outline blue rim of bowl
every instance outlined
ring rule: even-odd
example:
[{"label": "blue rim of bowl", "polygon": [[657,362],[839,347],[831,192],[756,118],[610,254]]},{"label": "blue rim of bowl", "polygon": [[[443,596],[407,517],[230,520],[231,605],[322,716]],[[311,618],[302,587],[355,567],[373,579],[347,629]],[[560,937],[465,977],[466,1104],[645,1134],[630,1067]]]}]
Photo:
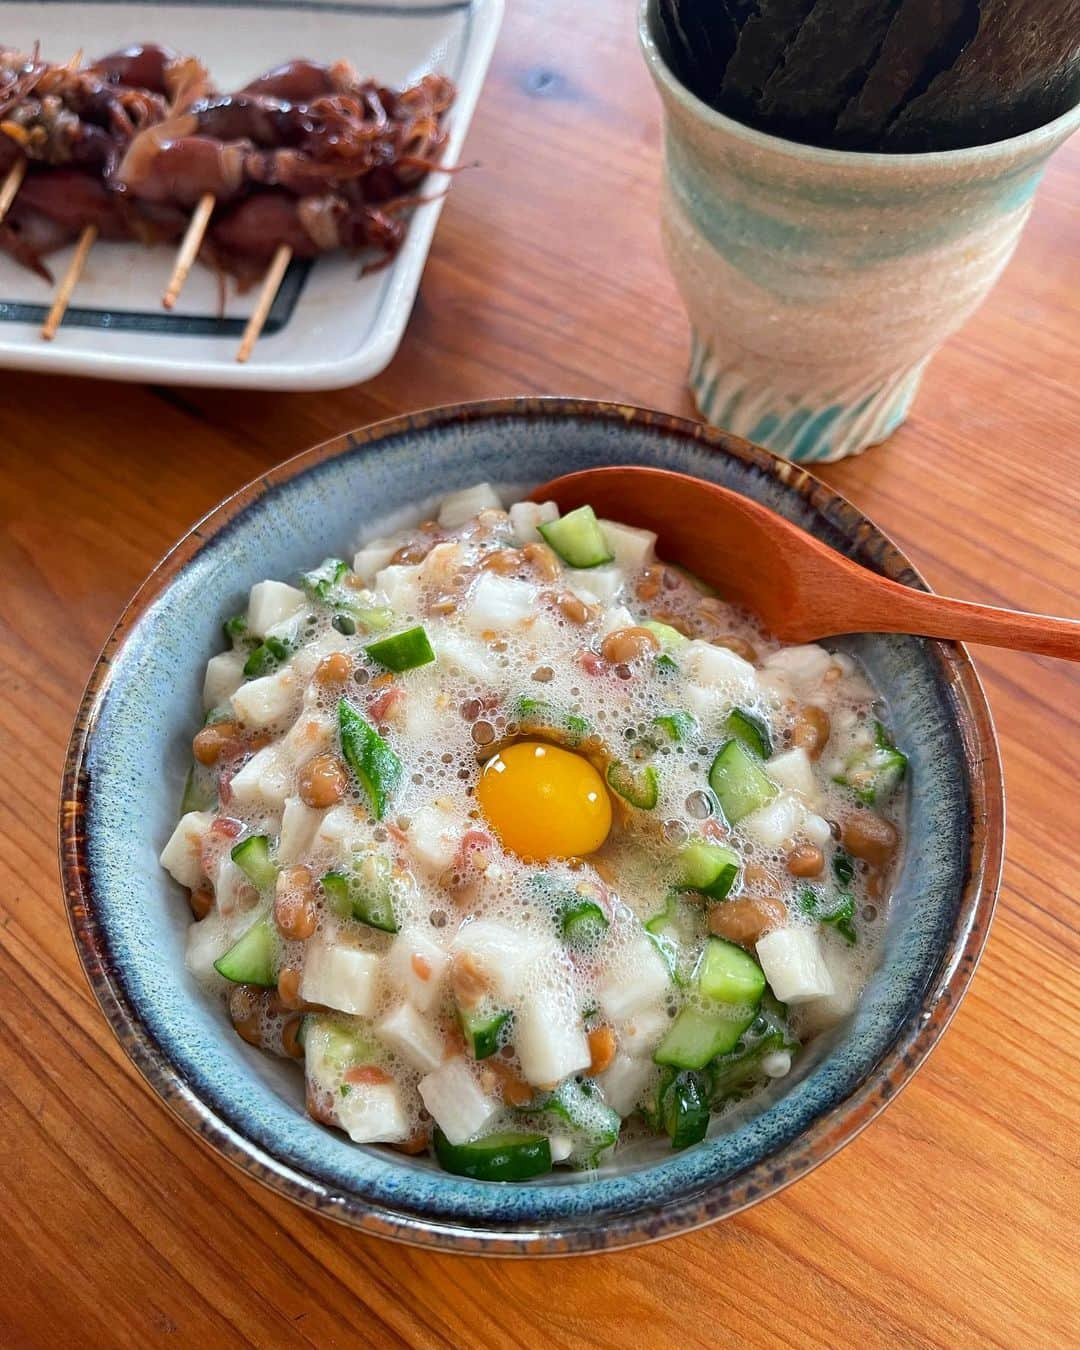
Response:
[{"label": "blue rim of bowl", "polygon": [[1004,801],[1000,759],[989,707],[967,652],[960,644],[928,642],[952,701],[966,762],[972,830],[964,885],[940,963],[879,1061],[839,1103],[819,1115],[801,1134],[741,1172],[671,1201],[659,1212],[644,1207],[614,1214],[486,1227],[447,1222],[419,1211],[389,1209],[346,1189],[337,1189],[272,1155],[237,1131],[194,1092],[141,1019],[96,913],[85,829],[89,783],[86,761],[117,653],[144,612],[202,546],[265,494],[327,460],[389,440],[443,426],[511,419],[572,419],[635,424],[739,460],[796,493],[849,542],[856,560],[904,584],[930,589],[896,546],[845,499],[800,467],[725,432],[663,413],[628,405],[575,399],[517,397],[436,408],[390,419],[329,440],[289,460],[240,489],[195,524],[155,568],[123,612],[96,663],[85,690],[69,744],[61,793],[59,829],[61,870],[70,927],[91,990],[120,1043],[146,1081],[176,1117],[228,1161],[262,1184],[315,1212],[365,1232],[418,1247],[503,1256],[561,1255],[616,1250],[687,1232],[732,1215],[779,1191],[820,1164],[861,1131],[908,1082],[948,1026],[976,968],[993,915],[1004,852]]}]

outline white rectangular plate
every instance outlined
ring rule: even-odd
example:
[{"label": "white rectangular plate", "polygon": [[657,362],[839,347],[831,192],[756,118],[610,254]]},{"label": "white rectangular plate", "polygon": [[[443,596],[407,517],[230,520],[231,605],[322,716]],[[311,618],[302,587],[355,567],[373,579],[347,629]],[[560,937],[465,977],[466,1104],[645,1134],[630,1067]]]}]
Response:
[{"label": "white rectangular plate", "polygon": [[[251,360],[243,366],[234,360],[255,292],[239,297],[231,286],[224,318],[220,317],[217,278],[202,266],[195,267],[173,312],[162,309],[161,298],[175,255],[175,248],[101,242],[92,250],[62,327],[53,342],[42,341],[39,331],[52,297],[46,283],[0,253],[0,367],[143,381],[286,390],[336,388],[371,378],[387,366],[403,336],[441,207],[438,199],[414,211],[403,247],[391,266],[360,279],[357,261],[338,253],[311,263],[293,261]],[[87,60],[136,42],[158,42],[199,58],[218,86],[226,91],[293,57],[350,61],[361,74],[398,86],[434,69],[454,79],[459,92],[447,120],[449,135],[444,164],[456,163],[484,79],[502,16],[503,0],[451,0],[439,4],[414,0],[205,0],[39,3],[0,3],[0,44],[27,50],[40,40],[43,58],[64,61],[81,48]],[[450,181],[448,175],[434,174],[424,181],[423,195],[440,194]],[[63,276],[71,249],[47,259],[55,277]]]}]

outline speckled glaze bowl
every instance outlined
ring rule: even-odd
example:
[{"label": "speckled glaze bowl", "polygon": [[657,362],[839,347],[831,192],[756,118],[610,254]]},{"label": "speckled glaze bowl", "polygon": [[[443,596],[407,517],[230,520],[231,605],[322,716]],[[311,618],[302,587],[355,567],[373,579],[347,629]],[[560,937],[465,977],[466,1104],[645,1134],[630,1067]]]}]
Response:
[{"label": "speckled glaze bowl", "polygon": [[63,875],[75,941],[93,991],[128,1055],[169,1108],[224,1157],[281,1194],[362,1230],[421,1246],[510,1255],[559,1254],[626,1247],[692,1229],[736,1212],[799,1178],[854,1136],[903,1086],[941,1035],[972,975],[992,915],[1002,856],[1003,810],[1000,767],[990,715],[976,675],[963,648],[904,637],[846,639],[887,698],[899,741],[910,756],[913,782],[906,850],[877,969],[849,1026],[818,1042],[756,1116],[734,1121],[689,1151],[674,1154],[659,1141],[594,1175],[561,1174],[526,1186],[479,1183],[446,1175],[428,1161],[351,1143],[304,1115],[301,1073],[247,1046],[184,970],[183,939],[190,917],[185,897],[156,862],[173,825],[198,717],[202,669],[220,643],[220,620],[236,610],[253,581],[284,576],[331,552],[344,553],[382,517],[481,479],[520,486],[592,465],[645,464],[696,474],[758,499],[864,564],[911,586],[924,584],[896,548],[848,503],[790,463],[703,425],[629,407],[566,400],[513,399],[424,412],[369,427],[310,450],[244,488],[200,522],[155,570],[127,608],[93,672],[73,731],[63,788],[61,830]]},{"label": "speckled glaze bowl", "polygon": [[639,32],[645,59],[664,104],[666,133],[660,220],[664,247],[692,325],[689,384],[703,418],[803,463],[839,459],[883,440],[904,421],[930,356],[945,339],[963,325],[993,287],[1019,240],[1048,158],[1080,124],[1080,105],[1048,124],[1003,142],[938,153],[896,154],[845,152],[798,144],[744,126],[706,106],[679,81],[667,60],[655,0],[642,0]]}]

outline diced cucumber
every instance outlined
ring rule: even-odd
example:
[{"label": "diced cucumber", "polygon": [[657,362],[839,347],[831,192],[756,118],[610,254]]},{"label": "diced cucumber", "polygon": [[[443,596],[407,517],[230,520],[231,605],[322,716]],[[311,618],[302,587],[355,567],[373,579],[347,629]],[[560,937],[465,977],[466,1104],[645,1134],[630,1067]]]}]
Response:
[{"label": "diced cucumber", "polygon": [[453,1174],[485,1181],[524,1181],[548,1172],[553,1168],[548,1137],[541,1134],[505,1131],[458,1145],[452,1144],[437,1127],[434,1132],[434,1144],[436,1157],[443,1169]]},{"label": "diced cucumber", "polygon": [[572,1149],[567,1160],[573,1166],[581,1168],[595,1168],[605,1152],[617,1143],[622,1123],[621,1118],[604,1100],[602,1095],[591,1080],[568,1079],[555,1091],[534,1107],[527,1108],[529,1114],[538,1113],[543,1116],[553,1117],[568,1130],[572,1141]]},{"label": "diced cucumber", "polygon": [[852,946],[857,943],[857,931],[854,923],[855,901],[852,893],[842,890],[829,897],[813,887],[804,887],[799,896],[799,907],[803,912],[832,927]]},{"label": "diced cucumber", "polygon": [[263,916],[254,923],[235,944],[214,963],[215,969],[225,978],[234,982],[273,988],[277,983],[278,942],[276,932],[269,916]]},{"label": "diced cucumber", "polygon": [[772,753],[772,743],[769,728],[763,720],[743,709],[736,708],[729,713],[725,725],[726,730],[760,759],[768,759]]},{"label": "diced cucumber", "polygon": [[354,855],[353,865],[348,872],[334,870],[323,875],[321,882],[329,907],[340,917],[353,919],[386,932],[395,933],[399,930],[393,905],[392,876],[392,864],[385,855],[372,851]]},{"label": "diced cucumber", "polygon": [[725,743],[715,757],[709,772],[709,783],[728,821],[733,824],[771,801],[778,793],[778,788],[770,781],[737,740],[731,739]]},{"label": "diced cucumber", "polygon": [[428,664],[435,660],[435,653],[423,627],[417,626],[367,645],[364,649],[372,659],[391,670],[398,673]]},{"label": "diced cucumber", "polygon": [[653,719],[653,723],[664,732],[671,741],[677,743],[684,743],[690,740],[695,734],[698,728],[697,719],[687,711],[677,710],[672,712],[659,715]]},{"label": "diced cucumber", "polygon": [[615,555],[608,544],[592,507],[585,505],[574,510],[556,520],[539,524],[537,528],[542,537],[567,565],[576,568],[592,568],[612,561]]},{"label": "diced cucumber", "polygon": [[510,1017],[510,1012],[504,1009],[495,1011],[485,1010],[469,1010],[459,1007],[457,1011],[459,1023],[473,1058],[479,1060],[487,1058],[494,1054],[499,1047],[500,1033]]},{"label": "diced cucumber", "polygon": [[238,865],[253,885],[261,890],[273,887],[276,883],[279,869],[276,863],[272,860],[270,840],[267,835],[253,835],[233,847],[230,854],[231,860]]},{"label": "diced cucumber", "polygon": [[761,1062],[765,1055],[775,1050],[797,1051],[799,1043],[791,1033],[781,1012],[782,1006],[773,1001],[773,1007],[763,1005],[758,1014],[731,1051],[715,1060],[709,1067],[712,1104],[718,1105],[739,1092],[747,1083],[761,1076]]},{"label": "diced cucumber", "polygon": [[905,776],[908,762],[907,756],[897,749],[889,734],[880,722],[876,722],[873,747],[858,752],[850,758],[842,774],[835,776],[834,781],[852,789],[858,800],[867,805],[875,805],[891,796]]},{"label": "diced cucumber", "polygon": [[233,646],[237,641],[247,636],[247,623],[246,614],[241,613],[224,620],[222,627],[225,640],[229,646]]},{"label": "diced cucumber", "polygon": [[698,988],[704,998],[714,1003],[737,1007],[749,1007],[755,1009],[761,1001],[766,985],[764,973],[754,957],[740,947],[719,937],[711,936],[707,941],[696,975]]},{"label": "diced cucumber", "polygon": [[656,770],[652,765],[646,765],[635,768],[621,761],[613,761],[608,767],[606,776],[608,784],[616,793],[638,809],[654,809],[658,800],[658,790],[659,782]]},{"label": "diced cucumber", "polygon": [[201,811],[215,809],[217,802],[217,792],[211,780],[211,776],[194,764],[189,770],[182,795],[180,810],[181,815],[194,811]]},{"label": "diced cucumber", "polygon": [[673,1149],[679,1150],[696,1143],[705,1137],[710,1118],[709,1086],[705,1078],[697,1072],[684,1070],[678,1073],[663,1094],[661,1112],[664,1129],[671,1139]]},{"label": "diced cucumber", "polygon": [[357,1023],[332,1014],[309,1013],[304,1016],[297,1039],[304,1047],[309,1066],[318,1073],[327,1072],[335,1074],[356,1065],[370,1062],[378,1057],[378,1048],[375,1042],[362,1031]]},{"label": "diced cucumber", "polygon": [[349,767],[367,798],[372,815],[377,821],[382,819],[389,800],[399,785],[402,774],[402,762],[387,743],[347,700],[341,699],[338,706],[339,729],[342,751]]},{"label": "diced cucumber", "polygon": [[736,880],[741,862],[740,856],[728,846],[695,839],[681,850],[679,858],[679,874],[680,884],[687,888],[698,891],[714,899],[724,899],[729,893]]},{"label": "diced cucumber", "polygon": [[652,619],[647,619],[642,621],[640,626],[648,630],[657,638],[664,649],[676,649],[687,644],[690,640],[685,635],[671,625]]},{"label": "diced cucumber", "polygon": [[705,916],[701,905],[686,904],[675,891],[668,895],[663,909],[646,920],[644,927],[661,954],[676,985],[684,986],[690,982],[694,964],[705,932]]},{"label": "diced cucumber", "polygon": [[253,648],[244,664],[243,673],[247,678],[256,678],[269,674],[289,658],[293,650],[293,644],[276,636],[270,636]]},{"label": "diced cucumber", "polygon": [[351,569],[344,560],[337,558],[327,558],[316,568],[302,575],[300,579],[303,590],[313,599],[326,603],[330,601],[333,589]]},{"label": "diced cucumber", "polygon": [[586,947],[595,943],[603,938],[609,926],[608,920],[603,911],[595,901],[582,897],[575,896],[567,902],[561,913],[560,926],[564,942],[575,947]]},{"label": "diced cucumber", "polygon": [[556,737],[569,746],[574,747],[591,734],[591,725],[587,719],[545,701],[521,695],[515,701],[511,715],[519,730],[526,732],[542,732]]},{"label": "diced cucumber", "polygon": [[717,1056],[728,1053],[754,1019],[754,1010],[725,1009],[718,1012],[704,1011],[692,1005],[685,1005],[653,1056],[656,1063],[683,1069],[701,1069]]}]

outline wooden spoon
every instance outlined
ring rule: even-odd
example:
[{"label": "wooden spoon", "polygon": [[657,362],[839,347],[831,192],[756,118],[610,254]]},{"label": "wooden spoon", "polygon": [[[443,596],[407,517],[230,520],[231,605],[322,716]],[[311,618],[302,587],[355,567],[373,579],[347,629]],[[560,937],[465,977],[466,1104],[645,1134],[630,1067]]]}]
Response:
[{"label": "wooden spoon", "polygon": [[853,632],[896,632],[983,643],[1080,661],[1080,621],[1030,614],[951,599],[911,589],[860,566],[762,505],[731,490],[682,474],[643,466],[587,469],[555,479],[529,494],[534,501],[554,500],[563,512],[588,503],[602,516],[655,531],[659,537],[661,556],[681,563],[731,601],[755,612],[774,635],[784,641],[803,642]]}]

